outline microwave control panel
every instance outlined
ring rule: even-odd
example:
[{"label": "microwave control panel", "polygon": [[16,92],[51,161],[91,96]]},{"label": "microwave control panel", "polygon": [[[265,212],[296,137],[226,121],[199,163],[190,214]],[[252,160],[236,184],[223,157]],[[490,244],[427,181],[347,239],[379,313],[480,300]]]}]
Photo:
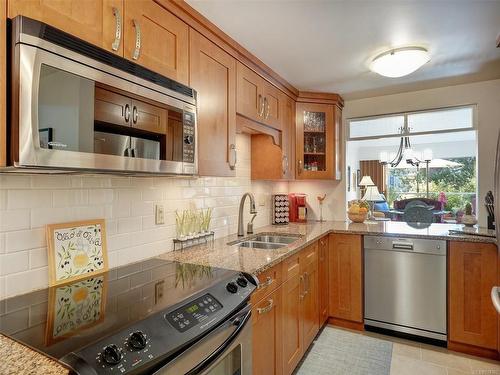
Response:
[{"label": "microwave control panel", "polygon": [[195,153],[195,120],[194,113],[185,111],[183,114],[183,162],[194,163]]}]

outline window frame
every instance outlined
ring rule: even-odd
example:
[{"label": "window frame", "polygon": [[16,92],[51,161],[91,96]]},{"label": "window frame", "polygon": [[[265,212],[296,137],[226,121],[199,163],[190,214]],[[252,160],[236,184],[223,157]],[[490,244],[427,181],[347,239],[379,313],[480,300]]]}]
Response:
[{"label": "window frame", "polygon": [[472,127],[464,128],[450,129],[416,132],[410,132],[410,136],[447,133],[454,132],[477,130],[478,126],[477,121],[477,103],[469,104],[440,107],[428,109],[400,112],[388,113],[377,115],[355,117],[346,119],[346,130],[347,136],[346,141],[353,141],[370,140],[384,138],[397,138],[401,137],[401,134],[389,134],[372,136],[358,137],[352,138],[350,134],[351,132],[351,122],[356,121],[376,119],[395,116],[403,116],[405,125],[408,125],[408,116],[414,114],[426,113],[457,109],[466,108],[472,108]]}]

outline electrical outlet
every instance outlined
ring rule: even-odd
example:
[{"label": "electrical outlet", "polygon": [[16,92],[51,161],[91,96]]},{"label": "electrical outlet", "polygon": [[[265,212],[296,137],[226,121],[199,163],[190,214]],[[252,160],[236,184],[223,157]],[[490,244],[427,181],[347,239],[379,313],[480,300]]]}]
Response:
[{"label": "electrical outlet", "polygon": [[161,225],[165,224],[164,212],[164,208],[163,205],[155,205],[155,224],[157,225]]},{"label": "electrical outlet", "polygon": [[258,201],[258,206],[261,206],[262,207],[266,205],[266,196],[263,194],[259,194],[257,201]]}]

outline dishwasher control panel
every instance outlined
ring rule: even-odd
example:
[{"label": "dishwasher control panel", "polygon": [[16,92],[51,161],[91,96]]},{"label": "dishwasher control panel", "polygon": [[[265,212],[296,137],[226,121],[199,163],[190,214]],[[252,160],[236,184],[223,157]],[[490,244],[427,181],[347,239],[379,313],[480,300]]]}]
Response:
[{"label": "dishwasher control panel", "polygon": [[367,249],[393,251],[403,251],[418,253],[441,255],[446,255],[447,243],[443,240],[435,240],[418,238],[379,236],[364,236],[364,248]]}]

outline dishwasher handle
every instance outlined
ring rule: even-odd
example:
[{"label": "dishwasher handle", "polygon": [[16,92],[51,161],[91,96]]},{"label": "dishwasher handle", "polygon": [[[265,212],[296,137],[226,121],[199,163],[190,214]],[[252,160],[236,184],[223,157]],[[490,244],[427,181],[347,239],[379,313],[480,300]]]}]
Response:
[{"label": "dishwasher handle", "polygon": [[412,251],[414,250],[414,246],[413,243],[410,242],[394,241],[392,243],[392,249],[399,250],[405,250]]}]

